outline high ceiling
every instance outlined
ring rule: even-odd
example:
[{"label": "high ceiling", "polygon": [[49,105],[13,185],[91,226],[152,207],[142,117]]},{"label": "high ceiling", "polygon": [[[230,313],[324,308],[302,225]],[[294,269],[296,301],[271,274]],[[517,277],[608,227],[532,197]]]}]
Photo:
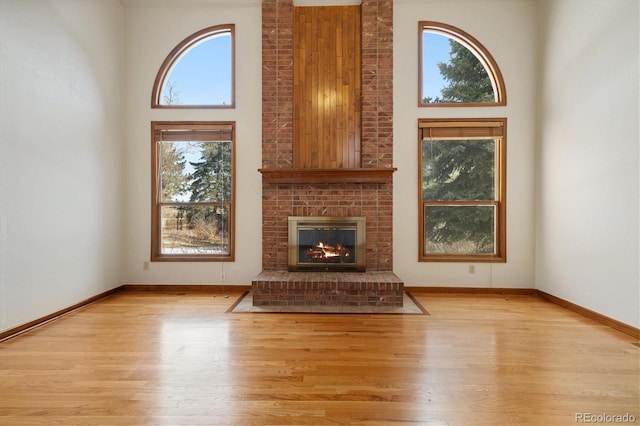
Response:
[{"label": "high ceiling", "polygon": [[[177,6],[184,7],[233,7],[256,6],[261,4],[261,0],[119,0],[124,7],[173,7]],[[294,6],[319,6],[342,5],[357,5],[361,3],[361,0],[293,0]]]},{"label": "high ceiling", "polygon": [[120,0],[120,3],[125,7],[173,7],[177,6],[182,7],[234,7],[253,6],[261,4],[261,0]]}]

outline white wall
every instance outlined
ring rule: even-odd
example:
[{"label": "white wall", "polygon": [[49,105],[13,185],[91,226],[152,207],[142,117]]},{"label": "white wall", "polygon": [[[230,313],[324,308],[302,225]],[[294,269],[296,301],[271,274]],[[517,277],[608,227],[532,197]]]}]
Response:
[{"label": "white wall", "polygon": [[536,288],[636,327],[640,326],[639,221],[639,139],[639,91],[640,19],[639,4],[636,0],[604,1],[565,1],[541,2],[541,38],[540,143],[538,162]]},{"label": "white wall", "polygon": [[[223,284],[220,273],[224,270],[226,284],[248,284],[262,269],[261,200],[261,176],[257,169],[261,167],[261,106],[262,100],[261,77],[261,5],[259,1],[245,2],[215,0],[208,3],[188,1],[179,4],[168,2],[161,3],[129,1],[125,10],[126,42],[126,139],[127,149],[126,196],[127,250],[126,283],[179,284]],[[151,180],[150,161],[151,144],[150,135],[150,122],[155,120],[220,120],[236,122],[236,245],[235,262],[151,262],[149,270],[143,270],[143,263],[150,259],[150,184]],[[150,108],[152,86],[159,67],[171,50],[188,36],[206,27],[228,23],[235,23],[236,75],[236,109],[162,110]]]},{"label": "white wall", "polygon": [[84,1],[80,0],[1,0],[0,8],[0,331],[15,327],[69,306],[120,285],[123,279],[122,127],[121,122],[123,31],[122,7],[117,0]]},{"label": "white wall", "polygon": [[[534,161],[536,38],[535,1],[447,0],[435,1],[395,0],[394,5],[394,162],[398,170],[394,175],[394,270],[409,286],[446,286],[516,288],[533,288],[534,224]],[[417,120],[429,117],[507,117],[507,263],[475,263],[475,274],[470,274],[468,263],[450,263],[418,262],[418,159]],[[496,61],[504,77],[507,95],[507,105],[502,107],[462,108],[418,108],[418,20],[436,21],[455,26],[470,34],[488,49]]]}]

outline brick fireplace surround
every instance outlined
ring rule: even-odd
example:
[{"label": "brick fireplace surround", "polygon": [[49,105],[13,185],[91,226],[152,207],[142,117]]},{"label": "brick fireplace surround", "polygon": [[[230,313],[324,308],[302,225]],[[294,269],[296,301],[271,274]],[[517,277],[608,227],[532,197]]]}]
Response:
[{"label": "brick fireplace surround", "polygon": [[[315,305],[337,304],[388,306],[402,306],[403,282],[393,273],[392,232],[392,209],[393,203],[392,180],[380,183],[360,182],[319,183],[315,182],[275,183],[263,176],[262,197],[263,228],[262,233],[262,273],[253,280],[253,305]],[[292,169],[293,160],[293,0],[263,0],[262,5],[262,135],[262,168],[267,169]],[[364,1],[361,6],[362,32],[362,75],[361,169],[393,168],[393,119],[392,0]],[[322,272],[287,272],[288,250],[288,216],[366,216],[366,273]]]}]

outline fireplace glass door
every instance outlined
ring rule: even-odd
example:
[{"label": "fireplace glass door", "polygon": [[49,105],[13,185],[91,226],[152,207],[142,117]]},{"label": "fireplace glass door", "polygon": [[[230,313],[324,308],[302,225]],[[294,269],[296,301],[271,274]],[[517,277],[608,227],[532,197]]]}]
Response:
[{"label": "fireplace glass door", "polygon": [[365,223],[364,218],[358,217],[289,217],[289,271],[296,271],[304,270],[309,271],[364,271],[365,267],[364,257],[365,249]]}]

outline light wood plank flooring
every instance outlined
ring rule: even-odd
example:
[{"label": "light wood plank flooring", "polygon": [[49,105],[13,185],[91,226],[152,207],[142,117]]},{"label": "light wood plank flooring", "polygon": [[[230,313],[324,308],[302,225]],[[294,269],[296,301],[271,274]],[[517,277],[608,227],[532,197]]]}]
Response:
[{"label": "light wood plank flooring", "polygon": [[241,293],[224,294],[122,291],[13,339],[0,343],[0,425],[102,424],[107,425],[261,425],[265,424],[380,425],[402,424],[433,425],[576,425],[576,416],[635,416],[635,424],[640,424],[640,358],[637,340],[534,296],[413,294],[431,315],[303,314],[224,313]]}]

